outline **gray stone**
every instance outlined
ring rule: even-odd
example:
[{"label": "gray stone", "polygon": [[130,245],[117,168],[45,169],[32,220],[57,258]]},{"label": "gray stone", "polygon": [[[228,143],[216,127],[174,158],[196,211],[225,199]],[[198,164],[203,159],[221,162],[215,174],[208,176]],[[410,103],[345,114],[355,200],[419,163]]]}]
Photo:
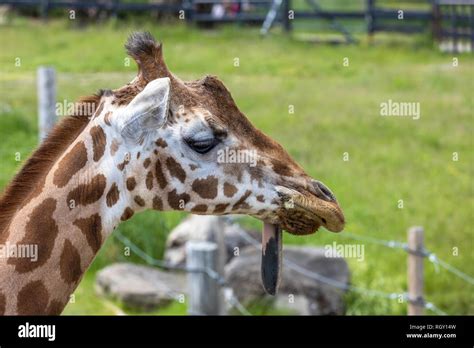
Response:
[{"label": "gray stone", "polygon": [[215,216],[190,215],[171,231],[167,238],[164,259],[172,265],[184,266],[186,263],[186,244],[189,240],[200,241],[209,241],[214,242],[223,246],[221,250],[220,259],[224,264],[234,257],[235,248],[242,248],[249,245],[249,242],[244,239],[241,232],[247,232],[260,241],[260,232],[248,231],[245,230],[237,224],[231,222],[228,218]]},{"label": "gray stone", "polygon": [[117,263],[106,267],[97,273],[96,282],[96,291],[101,295],[115,299],[120,301],[128,307],[143,310],[151,310],[168,305],[172,300],[177,300],[179,296],[187,294],[186,285],[186,278],[185,274],[172,273],[146,266],[128,263]]},{"label": "gray stone", "polygon": [[[282,279],[278,295],[275,302],[277,306],[286,303],[285,308],[292,309],[299,314],[324,315],[343,315],[344,311],[343,295],[344,291],[320,281],[311,278],[294,269],[287,263],[283,263]],[[239,300],[245,303],[267,297],[262,285],[260,271],[261,251],[253,247],[247,247],[225,267],[225,278]],[[343,258],[335,257],[325,257],[325,248],[306,247],[284,246],[283,251],[284,258],[306,270],[313,272],[342,284],[349,284],[350,275],[347,263]]]}]

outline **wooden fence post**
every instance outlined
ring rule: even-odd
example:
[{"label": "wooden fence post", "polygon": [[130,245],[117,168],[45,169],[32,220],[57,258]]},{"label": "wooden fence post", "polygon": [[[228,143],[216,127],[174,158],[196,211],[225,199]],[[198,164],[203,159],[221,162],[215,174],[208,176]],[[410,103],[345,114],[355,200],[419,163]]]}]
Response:
[{"label": "wooden fence post", "polygon": [[408,305],[408,315],[422,315],[424,307],[423,290],[423,284],[424,280],[423,269],[424,257],[422,254],[423,250],[424,252],[423,237],[424,232],[422,227],[411,227],[408,231],[408,246],[409,250],[408,259],[408,294],[409,298]]},{"label": "wooden fence post", "polygon": [[53,127],[56,122],[56,76],[54,68],[48,67],[39,67],[37,71],[37,85],[38,107],[39,129],[39,138],[41,142]]},{"label": "wooden fence post", "polygon": [[[221,293],[219,283],[208,274],[204,272],[188,272],[188,287],[189,291],[188,312],[191,315],[219,315],[221,308]],[[218,262],[218,248],[217,244],[205,241],[188,241],[186,248],[187,267],[191,269],[210,269],[217,274]]]}]

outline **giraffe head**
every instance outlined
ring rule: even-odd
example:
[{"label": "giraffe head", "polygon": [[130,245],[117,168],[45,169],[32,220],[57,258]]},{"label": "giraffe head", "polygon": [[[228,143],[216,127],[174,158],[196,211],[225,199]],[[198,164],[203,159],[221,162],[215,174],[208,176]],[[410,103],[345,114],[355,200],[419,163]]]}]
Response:
[{"label": "giraffe head", "polygon": [[126,182],[127,194],[132,204],[124,214],[124,220],[139,209],[152,208],[159,210],[180,210],[200,214],[220,215],[227,214],[246,214],[280,227],[293,234],[307,234],[315,232],[320,226],[335,232],[342,231],[344,224],[344,217],[334,195],[325,185],[309,176],[279,144],[253,126],[236,105],[230,93],[221,81],[212,75],[196,81],[184,82],[170,72],[164,62],[161,44],[157,44],[149,33],[132,34],[126,45],[127,50],[137,63],[139,68],[137,77],[124,87],[102,95],[99,108],[94,117],[103,127],[107,135],[105,143],[110,149],[110,165],[119,169],[116,175]]}]

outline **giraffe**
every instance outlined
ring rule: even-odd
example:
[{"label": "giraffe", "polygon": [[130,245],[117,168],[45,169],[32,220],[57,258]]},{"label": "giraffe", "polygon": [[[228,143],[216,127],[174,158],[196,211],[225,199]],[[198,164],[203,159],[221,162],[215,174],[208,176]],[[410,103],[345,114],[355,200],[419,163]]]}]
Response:
[{"label": "giraffe", "polygon": [[[74,114],[67,117],[54,128],[7,187],[0,201],[0,245],[37,246],[37,259],[9,256],[0,259],[0,315],[59,315],[85,272],[106,239],[121,222],[130,219],[135,213],[148,209],[160,211],[179,210],[197,214],[247,214],[296,235],[312,234],[321,226],[333,232],[342,231],[345,218],[336,199],[328,188],[308,175],[279,144],[254,127],[238,109],[229,91],[217,77],[207,76],[198,80],[185,82],[170,72],[163,59],[162,46],[149,33],[140,32],[130,35],[125,47],[138,66],[138,74],[129,84],[114,90],[105,90],[79,101]],[[95,112],[89,112],[91,103]]]}]

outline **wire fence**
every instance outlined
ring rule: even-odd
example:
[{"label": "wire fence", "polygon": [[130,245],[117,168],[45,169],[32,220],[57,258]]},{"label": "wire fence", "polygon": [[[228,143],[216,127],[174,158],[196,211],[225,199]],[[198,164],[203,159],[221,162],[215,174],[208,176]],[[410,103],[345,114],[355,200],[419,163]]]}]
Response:
[{"label": "wire fence", "polygon": [[[228,285],[224,277],[214,270],[210,268],[190,268],[186,266],[173,265],[166,261],[157,259],[149,255],[134,243],[118,231],[114,231],[114,236],[123,244],[128,247],[140,258],[150,265],[164,269],[169,270],[182,271],[188,273],[204,273],[216,282],[221,287],[225,287]],[[234,308],[243,315],[249,316],[251,314],[240,302],[236,296],[235,296],[231,287],[227,287],[225,293],[224,300],[233,308]]]},{"label": "wire fence", "polygon": [[[428,310],[438,315],[447,315],[447,313],[431,302],[419,298],[415,299],[411,298],[407,292],[387,292],[375,289],[370,289],[352,285],[330,278],[301,266],[294,262],[283,257],[283,264],[287,267],[299,273],[304,276],[341,290],[346,291],[351,291],[368,296],[378,297],[392,300],[405,301],[419,305]],[[219,286],[226,288],[224,299],[234,308],[244,315],[252,315],[237,298],[227,283],[224,277],[214,270],[209,268],[191,268],[184,266],[172,265],[166,261],[153,258],[124,236],[118,230],[113,234],[118,240],[131,249],[134,253],[148,264],[165,269],[187,272],[198,272],[207,274],[210,278],[215,280]],[[434,265],[438,272],[438,265],[471,285],[474,285],[474,278],[446,262],[438,258],[435,253],[425,249],[421,250],[411,250],[406,243],[392,240],[384,240],[356,234],[345,232],[341,236],[351,239],[361,241],[394,249],[399,249],[412,254],[425,257]],[[240,230],[241,236],[252,246],[260,250],[262,244],[246,232]],[[233,222],[233,218],[228,218],[228,222]]]},{"label": "wire fence", "polygon": [[355,240],[362,241],[383,246],[394,249],[400,249],[412,254],[416,254],[420,256],[426,257],[434,266],[436,271],[439,271],[439,266],[445,269],[449,272],[453,274],[467,282],[471,285],[474,285],[474,278],[455,267],[444,261],[438,258],[436,254],[426,249],[419,251],[410,249],[407,244],[398,241],[390,240],[383,240],[371,237],[364,236],[353,234],[348,232],[344,232],[341,236],[347,238]]},{"label": "wire fence", "polygon": [[[415,302],[422,305],[427,309],[432,311],[439,315],[446,315],[448,314],[440,309],[431,302],[427,302],[419,303],[419,300],[409,298],[408,293],[386,292],[380,290],[368,289],[351,285],[325,276],[311,270],[309,270],[283,257],[283,264],[289,268],[309,278],[326,284],[333,287],[346,291],[351,291],[363,294],[368,296],[372,296],[395,300],[401,300],[409,302]],[[245,232],[241,232],[242,236],[255,247],[261,249],[261,244],[256,240]]]}]

